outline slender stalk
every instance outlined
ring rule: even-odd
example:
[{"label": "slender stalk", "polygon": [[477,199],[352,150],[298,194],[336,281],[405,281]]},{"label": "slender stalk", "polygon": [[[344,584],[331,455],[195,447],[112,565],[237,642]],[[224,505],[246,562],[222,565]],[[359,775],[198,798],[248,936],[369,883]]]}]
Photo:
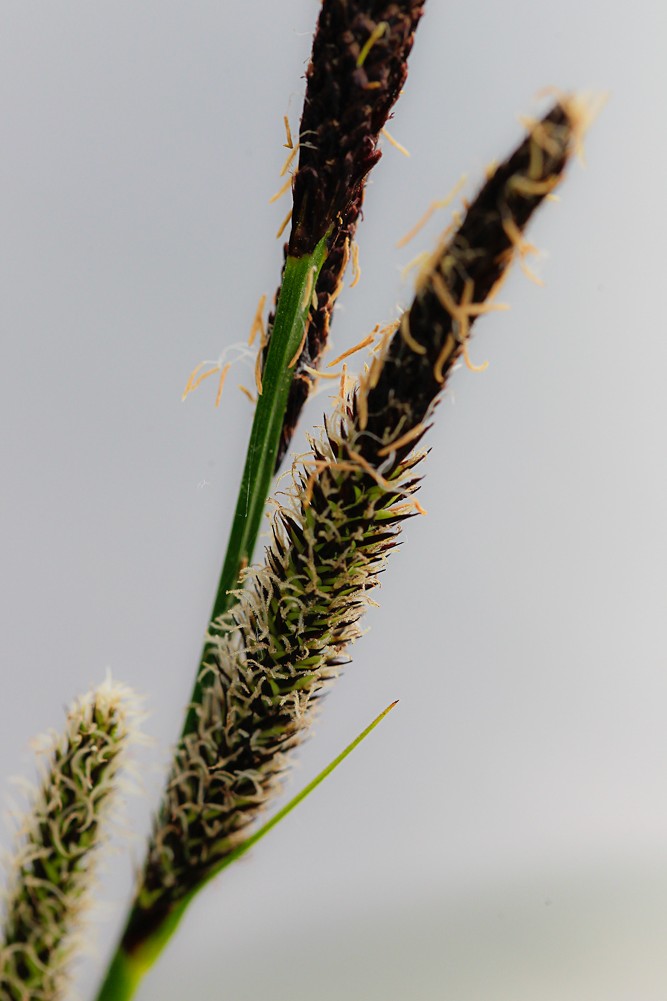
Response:
[{"label": "slender stalk", "polygon": [[[276,463],[286,405],[295,366],[303,340],[316,282],[326,257],[327,233],[311,252],[299,257],[287,256],[270,345],[262,376],[261,392],[258,397],[246,458],[226,555],[211,615],[211,621],[228,611],[237,600],[235,591],[241,570],[251,561],[262,519]],[[207,683],[199,667],[191,701],[195,705],[201,701],[202,688]],[[189,707],[182,734],[192,733],[195,723],[194,709]],[[209,648],[205,644],[201,664],[205,660]]]},{"label": "slender stalk", "polygon": [[270,488],[286,400],[304,332],[313,292],[326,254],[326,235],[317,245],[314,251],[301,257],[288,257],[279,298],[273,335],[262,378],[262,391],[258,398],[229,544],[211,618],[224,614],[234,601],[231,589],[235,587],[240,570],[250,561]]},{"label": "slender stalk", "polygon": [[150,938],[143,940],[135,949],[128,949],[125,944],[126,934],[132,923],[133,916],[131,913],[124,935],[112,960],[96,1001],[130,1001],[144,976],[162,952],[178,926],[191,900],[208,881],[233,862],[245,854],[310,795],[358,746],[382,721],[396,705],[396,700],[386,708],[309,783],[263,825],[225,857],[217,868],[195,889],[176,904],[167,917]]},{"label": "slender stalk", "polygon": [[377,717],[331,762],[309,783],[260,828],[229,854],[209,876],[207,881],[213,878],[221,871],[247,852],[290,813],[334,771],[389,713],[398,704],[397,700],[392,703]]}]

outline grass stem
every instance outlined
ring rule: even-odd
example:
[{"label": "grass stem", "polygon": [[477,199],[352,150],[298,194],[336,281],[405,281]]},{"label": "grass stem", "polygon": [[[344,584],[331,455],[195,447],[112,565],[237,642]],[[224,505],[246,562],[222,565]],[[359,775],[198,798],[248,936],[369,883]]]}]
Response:
[{"label": "grass stem", "polygon": [[[326,257],[327,233],[312,252],[299,257],[287,256],[270,345],[262,375],[262,391],[258,398],[245,463],[227,550],[211,616],[211,621],[228,611],[237,600],[235,592],[241,570],[250,563],[259,533],[276,463],[287,400],[294,370],[293,362],[302,344],[317,279]],[[201,701],[202,685],[206,683],[200,671],[209,649],[205,645],[191,700],[195,706]],[[197,720],[192,705],[186,714],[183,735],[192,732]]]}]

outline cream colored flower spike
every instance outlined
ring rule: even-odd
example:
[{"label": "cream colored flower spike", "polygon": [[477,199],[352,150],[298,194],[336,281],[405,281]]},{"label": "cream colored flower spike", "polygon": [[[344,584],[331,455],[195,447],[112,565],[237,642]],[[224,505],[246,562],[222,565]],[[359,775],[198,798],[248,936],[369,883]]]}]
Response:
[{"label": "cream colored flower spike", "polygon": [[65,996],[68,985],[68,970],[91,886],[95,856],[103,836],[103,824],[117,788],[118,775],[129,733],[127,717],[133,718],[134,698],[129,690],[108,682],[76,701],[68,713],[65,733],[51,736],[41,770],[39,788],[32,794],[30,807],[19,829],[17,850],[10,871],[3,915],[0,951],[0,997],[5,1001],[58,1001]]}]

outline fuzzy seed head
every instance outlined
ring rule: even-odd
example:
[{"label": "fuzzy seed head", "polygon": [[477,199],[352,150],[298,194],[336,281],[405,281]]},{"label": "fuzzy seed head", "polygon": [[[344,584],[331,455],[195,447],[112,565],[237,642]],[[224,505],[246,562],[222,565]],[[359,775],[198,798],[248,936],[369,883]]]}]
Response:
[{"label": "fuzzy seed head", "polygon": [[88,901],[94,858],[101,839],[101,824],[110,804],[128,735],[127,712],[129,694],[127,690],[108,683],[78,700],[68,713],[65,733],[52,738],[48,758],[41,770],[40,786],[32,798],[31,808],[23,823],[6,894],[0,950],[0,997],[5,1001],[56,1001],[64,997],[68,984],[68,968],[84,909]]}]

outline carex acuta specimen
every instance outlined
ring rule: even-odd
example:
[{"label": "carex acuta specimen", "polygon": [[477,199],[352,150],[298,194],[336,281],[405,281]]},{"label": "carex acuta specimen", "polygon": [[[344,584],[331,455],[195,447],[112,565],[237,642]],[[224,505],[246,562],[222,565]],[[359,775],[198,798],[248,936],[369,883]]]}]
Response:
[{"label": "carex acuta specimen", "polygon": [[512,259],[524,249],[522,232],[534,210],[557,185],[576,143],[582,117],[575,101],[563,98],[539,121],[534,122],[516,151],[492,172],[453,233],[446,234],[420,273],[414,300],[395,331],[374,356],[353,392],[342,395],[336,413],[327,419],[324,437],[312,441],[312,455],[295,469],[290,502],[275,513],[264,565],[247,571],[237,605],[211,624],[204,672],[209,676],[201,704],[196,709],[196,728],[179,742],[167,790],[158,814],[123,948],[131,954],[177,913],[201,884],[222,867],[283,779],[291,749],[303,739],[319,697],[340,669],[348,644],[360,635],[359,621],[404,520],[417,512],[415,468],[424,454],[415,451],[456,361],[467,354],[467,341],[476,318],[494,307],[494,297]]},{"label": "carex acuta specimen", "polygon": [[[323,0],[307,77],[306,104],[291,162],[296,164],[291,228],[276,309],[256,367],[258,399],[229,547],[208,628],[196,685],[158,810],[121,941],[99,990],[98,1001],[128,1001],[199,889],[281,817],[280,810],[259,831],[255,823],[289,769],[291,753],[307,732],[321,697],[348,658],[349,644],[360,636],[360,621],[405,520],[420,512],[417,496],[421,443],[455,362],[468,356],[468,338],[477,317],[498,307],[494,297],[512,259],[526,251],[523,233],[532,213],[557,185],[576,142],[582,119],[576,102],[562,97],[542,119],[529,124],[527,137],[506,161],[489,171],[484,186],[420,270],[415,299],[393,330],[385,330],[355,388],[348,393],[344,370],[337,405],[307,457],[295,465],[287,500],[276,502],[264,564],[250,566],[277,458],[284,453],[322,352],[362,206],[365,179],[379,157],[378,138],[405,79],[407,61],[424,2]],[[4,942],[0,950],[0,988],[9,1001],[58,1001],[66,987],[69,960],[90,882],[91,866],[126,730],[121,706],[109,691],[96,693],[73,709],[65,736],[57,742],[22,833],[4,913]]]}]

